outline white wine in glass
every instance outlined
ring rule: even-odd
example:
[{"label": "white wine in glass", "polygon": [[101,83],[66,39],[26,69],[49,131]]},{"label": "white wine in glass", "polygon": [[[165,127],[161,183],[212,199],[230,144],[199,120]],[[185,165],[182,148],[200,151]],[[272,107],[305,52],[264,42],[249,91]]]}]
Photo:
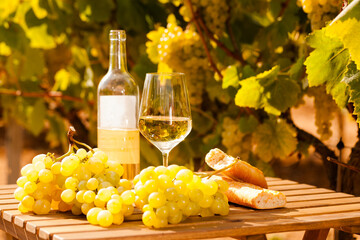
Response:
[{"label": "white wine in glass", "polygon": [[146,76],[141,103],[140,106],[139,129],[143,136],[159,149],[162,153],[163,157],[163,165],[168,167],[168,156],[170,151],[183,140],[190,133],[192,125],[190,104],[186,84],[185,75],[182,73],[148,73]]}]

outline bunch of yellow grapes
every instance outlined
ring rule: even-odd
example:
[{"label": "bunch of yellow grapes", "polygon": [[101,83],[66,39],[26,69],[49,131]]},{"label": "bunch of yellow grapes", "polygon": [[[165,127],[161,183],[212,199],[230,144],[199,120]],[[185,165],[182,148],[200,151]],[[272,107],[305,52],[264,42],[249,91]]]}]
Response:
[{"label": "bunch of yellow grapes", "polygon": [[213,79],[213,74],[210,69],[208,60],[202,43],[198,34],[190,28],[185,30],[178,26],[177,26],[175,22],[169,22],[166,28],[160,27],[156,31],[152,31],[147,35],[150,40],[146,43],[148,56],[155,63],[164,64],[173,71],[184,72],[187,78],[187,84],[190,100],[191,105],[198,105],[202,103],[202,96],[204,92],[205,84],[207,80]]},{"label": "bunch of yellow grapes", "polygon": [[310,19],[312,29],[315,30],[319,29],[325,26],[325,24],[332,20],[340,11],[341,10],[342,2],[341,0],[298,0],[297,2],[300,7],[301,5],[304,11],[304,12],[308,14],[308,18]]},{"label": "bunch of yellow grapes", "polygon": [[324,87],[313,87],[308,90],[308,95],[314,97],[315,117],[315,124],[317,127],[317,132],[320,136],[320,140],[328,140],[332,136],[332,132],[331,128],[332,124],[332,120],[334,119],[335,115],[339,110],[339,108],[334,100],[333,100],[331,95],[327,94]]},{"label": "bunch of yellow grapes", "polygon": [[136,195],[136,206],[143,211],[142,219],[144,224],[149,227],[159,228],[167,226],[169,224],[176,224],[181,222],[190,216],[199,215],[203,217],[214,216],[215,214],[226,215],[230,212],[227,198],[225,194],[229,186],[227,182],[218,179],[214,180],[206,178],[201,178],[188,169],[176,165],[172,165],[168,167],[161,166],[157,167],[149,167],[143,170],[134,179],[134,188]]},{"label": "bunch of yellow grapes", "polygon": [[75,215],[85,214],[90,223],[106,227],[112,224],[121,224],[126,216],[131,215],[134,209],[133,204],[135,200],[135,194],[131,189],[132,183],[125,179],[120,179],[124,171],[120,163],[109,160],[106,154],[102,151],[98,149],[87,151],[81,147],[77,151],[66,156],[60,161],[54,158],[52,154],[41,154],[34,157],[31,163],[24,166],[21,170],[21,176],[17,181],[18,187],[14,193],[15,198],[20,201],[18,209],[24,213],[32,210],[36,214],[46,214],[53,210],[58,210],[62,212],[71,211]]},{"label": "bunch of yellow grapes", "polygon": [[[118,225],[123,224],[124,218],[133,214],[135,206],[144,212],[142,216],[143,223],[147,226],[156,228],[165,227],[168,223],[175,224],[180,222],[192,215],[211,216],[215,214],[227,215],[229,211],[228,201],[225,193],[228,188],[227,182],[220,180],[202,179],[187,168],[174,165],[167,167],[149,167],[143,170],[134,178],[133,183],[126,179],[121,179],[124,170],[121,164],[108,158],[104,152],[98,149],[87,150],[80,148],[74,153],[70,147],[69,152],[61,157],[55,158],[53,154],[41,154],[34,157],[32,161],[21,169],[21,176],[17,181],[18,188],[14,191],[14,197],[20,202],[18,208],[22,213],[31,211],[37,214],[47,214],[52,210],[57,210],[61,212],[71,211],[74,215],[85,215],[89,223],[107,228],[113,224]],[[135,188],[131,189],[135,183]]]},{"label": "bunch of yellow grapes", "polygon": [[229,118],[231,117],[225,117],[222,124],[223,128],[221,135],[222,137],[222,144],[227,148],[227,152],[229,155],[241,157],[239,158],[243,160],[246,161],[249,159],[249,153],[251,152],[252,148],[252,134],[248,133],[244,133],[240,131],[239,126],[239,122],[235,119]]}]

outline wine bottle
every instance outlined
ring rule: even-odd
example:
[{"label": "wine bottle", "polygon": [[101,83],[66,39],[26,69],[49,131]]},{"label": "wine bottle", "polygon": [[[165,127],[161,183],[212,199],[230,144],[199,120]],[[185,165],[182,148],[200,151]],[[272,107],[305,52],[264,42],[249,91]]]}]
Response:
[{"label": "wine bottle", "polygon": [[140,170],[140,150],[138,122],[139,100],[139,88],[134,79],[129,73],[127,69],[126,48],[126,33],[122,30],[111,30],[109,34],[110,48],[109,70],[101,80],[98,87],[98,147],[108,155],[109,159],[120,162],[124,168],[124,173],[122,177],[128,179],[133,179]]}]

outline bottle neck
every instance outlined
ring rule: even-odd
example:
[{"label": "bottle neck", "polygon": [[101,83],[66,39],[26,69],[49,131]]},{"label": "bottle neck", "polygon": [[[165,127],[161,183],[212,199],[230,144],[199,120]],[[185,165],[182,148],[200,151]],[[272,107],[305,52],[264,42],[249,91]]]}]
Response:
[{"label": "bottle neck", "polygon": [[115,70],[119,70],[123,72],[127,72],[127,67],[126,48],[126,42],[125,40],[115,39],[111,39],[110,42],[110,52],[109,67],[109,71]]}]

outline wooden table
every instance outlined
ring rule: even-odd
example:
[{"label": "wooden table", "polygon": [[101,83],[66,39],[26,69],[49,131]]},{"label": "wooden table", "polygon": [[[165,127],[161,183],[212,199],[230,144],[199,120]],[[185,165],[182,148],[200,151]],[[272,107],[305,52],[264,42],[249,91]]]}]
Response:
[{"label": "wooden table", "polygon": [[[97,239],[107,240],[114,239],[182,239],[227,237],[229,238],[246,239],[245,236],[290,231],[306,230],[305,234],[303,239],[326,239],[330,228],[338,228],[349,231],[359,232],[360,220],[360,197],[355,197],[351,195],[296,182],[277,178],[267,178],[270,189],[278,190],[286,194],[288,203],[285,208],[270,210],[256,210],[232,205],[228,216],[217,216],[205,218],[192,217],[177,225],[172,225],[160,230],[148,229],[138,220],[127,221],[120,226],[115,226],[108,228],[103,228],[91,225],[86,221],[84,216],[75,216],[68,214],[55,213],[39,216],[31,214],[22,214],[17,210],[17,203],[12,194],[17,185],[0,186],[0,208],[1,212],[0,229],[16,238],[30,240],[41,239],[66,240]],[[132,217],[139,219],[139,214]]]}]

